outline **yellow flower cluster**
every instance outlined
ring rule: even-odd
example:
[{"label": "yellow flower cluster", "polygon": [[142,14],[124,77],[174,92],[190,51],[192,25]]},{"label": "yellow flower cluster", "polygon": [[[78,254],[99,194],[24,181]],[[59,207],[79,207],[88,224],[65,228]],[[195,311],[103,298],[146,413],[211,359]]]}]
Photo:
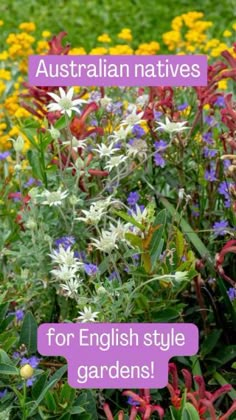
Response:
[{"label": "yellow flower cluster", "polygon": [[[172,20],[171,27],[172,30],[163,34],[163,43],[167,46],[169,51],[173,51],[180,54],[191,53],[206,53],[211,57],[216,57],[220,56],[221,52],[229,48],[226,42],[222,42],[215,38],[209,38],[208,29],[212,27],[213,23],[212,22],[203,20],[204,15],[200,12],[192,11],[194,12],[189,12],[176,17]],[[230,38],[233,36],[233,32],[226,29],[223,33],[223,38]],[[235,31],[234,24],[231,28]]]},{"label": "yellow flower cluster", "polygon": [[128,28],[123,28],[119,34],[117,35],[119,39],[121,39],[128,42],[131,41],[132,41],[133,37],[130,29]]},{"label": "yellow flower cluster", "polygon": [[158,42],[154,41],[153,41],[149,43],[141,43],[138,47],[138,48],[135,52],[136,55],[155,55],[160,49],[160,45]]},{"label": "yellow flower cluster", "polygon": [[103,34],[97,37],[98,42],[105,43],[110,43],[111,41],[111,39],[107,33],[103,33]]}]

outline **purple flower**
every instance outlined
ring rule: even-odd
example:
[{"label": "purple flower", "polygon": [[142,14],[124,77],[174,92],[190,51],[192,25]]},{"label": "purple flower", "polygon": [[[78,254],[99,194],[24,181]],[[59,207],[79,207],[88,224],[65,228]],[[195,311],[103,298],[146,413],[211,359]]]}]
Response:
[{"label": "purple flower", "polygon": [[84,263],[84,265],[83,266],[86,273],[87,274],[90,276],[96,275],[98,271],[98,269],[97,265],[90,263]]},{"label": "purple flower", "polygon": [[66,250],[70,247],[75,243],[75,238],[72,236],[63,236],[65,237],[58,238],[58,239],[54,241],[55,245],[59,248],[59,246],[61,246]]},{"label": "purple flower", "polygon": [[139,406],[140,404],[138,402],[134,401],[132,397],[128,397],[127,403],[132,406]]},{"label": "purple flower", "polygon": [[229,190],[229,188],[231,184],[228,184],[228,182],[224,181],[220,183],[218,188],[218,192],[222,195],[227,199],[230,197]]},{"label": "purple flower", "polygon": [[199,209],[199,205],[198,204],[194,204],[192,208],[192,213],[193,217],[199,217],[200,213]]},{"label": "purple flower", "polygon": [[184,103],[180,105],[176,108],[180,111],[183,111],[184,110],[188,107],[188,103]]},{"label": "purple flower", "polygon": [[19,321],[23,320],[24,316],[24,311],[20,309],[19,309],[15,311],[15,315],[18,322]]},{"label": "purple flower", "polygon": [[139,192],[134,191],[132,192],[130,192],[127,199],[127,202],[129,206],[135,206],[138,201],[140,197],[138,193]]},{"label": "purple flower", "polygon": [[214,104],[215,105],[219,107],[223,107],[221,108],[225,107],[225,101],[223,96],[218,96]]},{"label": "purple flower", "polygon": [[230,288],[229,288],[227,292],[228,295],[230,300],[233,301],[236,299],[236,288],[232,288],[234,287]]},{"label": "purple flower", "polygon": [[28,181],[24,184],[24,187],[31,187],[33,185],[39,186],[42,185],[42,182],[34,178],[30,177]]},{"label": "purple flower", "polygon": [[212,132],[210,131],[206,132],[208,133],[204,133],[202,137],[204,142],[208,144],[212,144],[213,142]]},{"label": "purple flower", "polygon": [[111,281],[119,279],[118,273],[115,271],[114,271],[109,275],[108,279]]},{"label": "purple flower", "polygon": [[41,359],[36,357],[37,356],[32,356],[29,358],[23,357],[20,362],[20,366],[24,366],[25,364],[29,364],[32,368],[36,368],[38,365]]},{"label": "purple flower", "polygon": [[145,130],[139,125],[134,125],[132,129],[132,131],[133,135],[137,137],[137,138],[141,138],[144,134],[145,136]]},{"label": "purple flower", "polygon": [[78,259],[80,261],[85,263],[86,261],[86,255],[84,251],[75,251],[74,253],[74,257]]},{"label": "purple flower", "polygon": [[211,127],[215,125],[216,121],[215,120],[212,116],[206,116],[204,120],[207,125],[211,126]]},{"label": "purple flower", "polygon": [[9,155],[10,157],[10,152],[6,151],[4,152],[0,152],[0,160],[5,160]]},{"label": "purple flower", "polygon": [[212,166],[210,169],[205,171],[205,175],[204,175],[206,180],[210,182],[213,182],[217,180],[215,170]]},{"label": "purple flower", "polygon": [[156,166],[161,166],[159,167],[164,168],[165,166],[165,162],[166,164],[165,160],[160,153],[155,153],[154,157],[154,161]]},{"label": "purple flower", "polygon": [[228,159],[224,159],[223,163],[224,169],[228,169],[231,164],[231,161]]},{"label": "purple flower", "polygon": [[218,236],[224,236],[227,232],[224,230],[229,227],[228,222],[229,221],[223,220],[222,221],[216,222],[215,222],[213,226],[214,232],[215,235]]},{"label": "purple flower", "polygon": [[155,149],[159,152],[161,152],[161,151],[166,149],[168,147],[168,143],[165,141],[161,139],[160,140],[155,142],[154,145]]},{"label": "purple flower", "polygon": [[7,389],[2,390],[4,391],[0,391],[0,399],[5,397],[7,393]]},{"label": "purple flower", "polygon": [[154,119],[156,120],[160,120],[160,119],[163,114],[163,113],[159,111],[155,111],[154,109]]},{"label": "purple flower", "polygon": [[20,353],[19,352],[15,352],[12,354],[12,358],[14,359],[18,359],[20,357]]},{"label": "purple flower", "polygon": [[209,149],[208,147],[204,147],[203,152],[204,157],[209,159],[214,158],[217,154],[217,150],[213,149]]}]

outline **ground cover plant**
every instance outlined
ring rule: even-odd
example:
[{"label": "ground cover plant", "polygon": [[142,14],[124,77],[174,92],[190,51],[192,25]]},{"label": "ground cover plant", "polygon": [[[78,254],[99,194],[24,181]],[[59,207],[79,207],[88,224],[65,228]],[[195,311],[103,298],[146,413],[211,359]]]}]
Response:
[{"label": "ground cover plant", "polygon": [[[21,22],[19,28],[6,35],[1,53],[0,86],[1,99],[0,146],[0,210],[1,220],[0,253],[1,264],[0,277],[0,418],[9,419],[165,419],[234,419],[236,415],[235,367],[236,291],[235,284],[236,222],[236,113],[235,94],[236,64],[235,23],[226,28],[219,39],[214,36],[214,25],[198,11],[178,15],[159,41],[152,38],[137,43],[130,28],[121,29],[115,40],[110,33],[100,33],[97,43],[86,49],[80,42],[69,45],[70,35],[62,32],[53,36],[45,30],[39,38],[34,22]],[[38,325],[45,322],[192,322],[198,326],[200,335],[200,350],[196,357],[176,357],[169,365],[169,385],[162,390],[74,390],[66,382],[67,367],[63,358],[45,358],[37,353],[36,331]],[[158,54],[163,47],[173,54],[202,53],[209,56],[208,87],[190,88],[131,88],[35,87],[27,84],[27,59],[30,54]]]}]

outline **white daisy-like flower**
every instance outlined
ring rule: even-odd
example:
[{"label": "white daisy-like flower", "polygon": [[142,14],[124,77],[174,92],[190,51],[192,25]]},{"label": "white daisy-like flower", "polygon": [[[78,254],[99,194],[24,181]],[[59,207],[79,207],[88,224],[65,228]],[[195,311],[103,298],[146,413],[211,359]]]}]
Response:
[{"label": "white daisy-like flower", "polygon": [[78,288],[81,286],[82,280],[77,278],[70,278],[66,283],[62,284],[60,284],[61,289],[64,291],[67,297],[74,298],[78,295]]},{"label": "white daisy-like flower", "polygon": [[60,245],[59,248],[59,250],[54,250],[53,249],[52,254],[49,254],[54,264],[62,265],[64,266],[78,268],[79,265],[82,265],[82,263],[77,260],[74,256],[74,251],[69,247],[66,249],[64,249],[64,247]]},{"label": "white daisy-like flower", "polygon": [[141,209],[140,206],[136,205],[135,210],[133,210],[131,211],[131,215],[136,221],[137,222],[141,224],[147,219],[148,215],[148,210],[147,208]]},{"label": "white daisy-like flower", "polygon": [[109,139],[113,139],[114,143],[117,142],[126,140],[126,139],[128,135],[130,130],[128,126],[128,128],[120,127],[119,130],[115,131],[114,132],[113,134],[109,136]]},{"label": "white daisy-like flower", "polygon": [[75,319],[83,323],[90,322],[96,322],[96,318],[98,317],[99,312],[92,312],[92,310],[90,306],[86,307],[85,305],[83,312],[79,312],[80,316]]},{"label": "white daisy-like flower", "polygon": [[96,225],[100,221],[102,217],[105,213],[103,208],[100,208],[95,205],[97,204],[92,204],[89,209],[90,210],[82,210],[82,213],[85,215],[81,217],[77,217],[76,220],[83,221],[87,224],[94,224]]},{"label": "white daisy-like flower", "polygon": [[93,151],[97,152],[99,154],[100,158],[106,157],[110,157],[113,154],[118,150],[114,149],[114,142],[113,142],[108,145],[105,145],[103,142],[101,145],[97,145],[97,148],[93,149]]},{"label": "white daisy-like flower", "polygon": [[123,121],[122,119],[121,125],[126,125],[130,132],[130,130],[134,127],[132,126],[142,123],[144,120],[142,118],[144,114],[144,111],[137,113],[137,108],[138,107],[134,106],[132,112],[126,116],[126,117]]},{"label": "white daisy-like flower", "polygon": [[110,171],[114,168],[116,168],[127,160],[128,157],[126,156],[119,155],[117,156],[112,156],[105,166],[105,169],[108,169]]},{"label": "white daisy-like flower", "polygon": [[110,224],[109,228],[112,236],[114,235],[117,239],[117,240],[126,241],[125,237],[126,233],[130,232],[130,227],[133,226],[129,223],[123,224],[119,219],[116,226],[111,223]]},{"label": "white daisy-like flower", "polygon": [[73,99],[72,100],[74,91],[73,87],[72,87],[66,92],[63,88],[59,87],[60,96],[56,94],[51,92],[47,94],[55,101],[54,103],[50,103],[47,107],[50,113],[51,112],[60,111],[62,115],[63,114],[67,114],[70,118],[73,110],[79,113],[81,113],[77,106],[83,105],[81,104],[88,102],[82,99]]},{"label": "white daisy-like flower", "polygon": [[41,203],[44,205],[55,206],[59,206],[61,205],[63,200],[68,196],[68,192],[66,191],[62,192],[60,188],[56,191],[50,191],[45,189],[42,193],[37,196],[44,199],[45,200]]},{"label": "white daisy-like flower", "polygon": [[108,253],[118,247],[116,243],[117,239],[117,235],[111,235],[111,233],[112,232],[103,230],[99,239],[93,239],[91,243],[94,247],[104,252],[104,253]]},{"label": "white daisy-like flower", "polygon": [[141,139],[137,139],[135,138],[132,142],[132,143],[127,144],[127,149],[128,156],[134,157],[138,156],[137,157],[141,159],[146,159],[147,157],[147,153],[148,149],[146,141]]},{"label": "white daisy-like flower", "polygon": [[112,101],[112,98],[108,97],[109,96],[104,96],[104,97],[100,99],[100,101],[101,107],[106,108],[108,104],[109,105]]},{"label": "white daisy-like flower", "polygon": [[67,145],[72,146],[72,147],[76,152],[78,148],[84,149],[86,148],[88,144],[88,140],[87,138],[82,140],[78,140],[77,138],[73,136],[71,140],[65,141],[63,141],[62,145]]},{"label": "white daisy-like flower", "polygon": [[76,276],[77,267],[69,267],[66,265],[62,265],[64,266],[60,266],[56,269],[54,269],[50,271],[54,277],[61,281],[68,282],[71,278],[75,278]]},{"label": "white daisy-like flower", "polygon": [[48,132],[50,133],[53,140],[58,140],[60,136],[61,135],[59,130],[57,129],[52,125],[51,126],[49,130],[48,128]]},{"label": "white daisy-like flower", "polygon": [[166,115],[165,122],[166,123],[158,122],[156,123],[160,126],[158,127],[157,127],[155,131],[162,129],[164,131],[170,134],[172,134],[176,132],[180,132],[187,129],[190,129],[184,125],[188,122],[187,121],[179,122],[174,122],[170,121],[168,117]]}]

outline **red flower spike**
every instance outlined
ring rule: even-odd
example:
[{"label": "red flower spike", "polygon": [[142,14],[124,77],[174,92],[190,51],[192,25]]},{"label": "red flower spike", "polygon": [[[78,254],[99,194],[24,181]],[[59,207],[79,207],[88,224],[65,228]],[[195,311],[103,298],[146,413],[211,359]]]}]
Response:
[{"label": "red flower spike", "polygon": [[236,253],[236,240],[229,240],[224,246],[220,252],[216,254],[215,261],[215,268],[217,272],[218,272],[220,276],[234,287],[235,285],[235,281],[228,276],[226,274],[223,268],[224,259],[226,254],[231,253]]},{"label": "red flower spike", "polygon": [[236,410],[236,402],[235,400],[233,404],[230,408],[223,416],[221,416],[219,420],[228,420],[232,413],[234,413]]},{"label": "red flower spike", "polygon": [[48,43],[50,48],[49,47],[48,55],[67,55],[70,49],[70,44],[68,44],[64,47],[62,44],[62,42],[63,38],[68,34],[65,32],[60,32],[58,35],[54,36],[53,37]]},{"label": "red flower spike", "polygon": [[185,382],[185,386],[188,392],[191,390],[192,384],[192,377],[190,373],[187,369],[182,369],[181,371],[183,375]]}]

